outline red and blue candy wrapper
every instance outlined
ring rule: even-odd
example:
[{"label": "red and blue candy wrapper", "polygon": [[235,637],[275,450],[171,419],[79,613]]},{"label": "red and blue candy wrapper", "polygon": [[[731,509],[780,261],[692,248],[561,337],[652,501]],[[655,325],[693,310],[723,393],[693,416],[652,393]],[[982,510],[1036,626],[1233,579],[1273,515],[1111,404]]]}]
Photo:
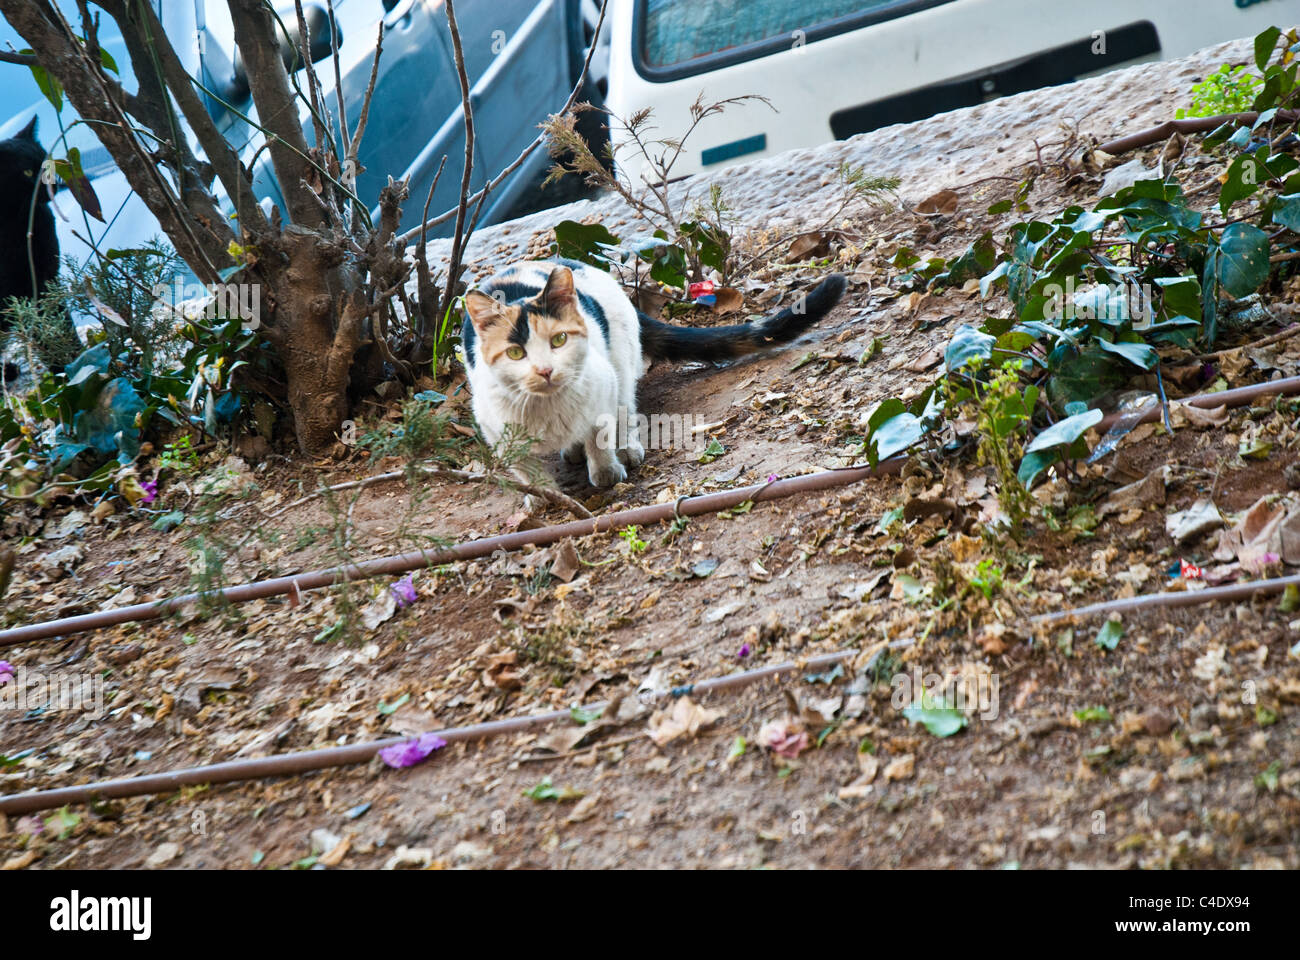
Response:
[{"label": "red and blue candy wrapper", "polygon": [[706,280],[688,285],[688,296],[694,303],[711,306],[717,303],[714,281]]}]

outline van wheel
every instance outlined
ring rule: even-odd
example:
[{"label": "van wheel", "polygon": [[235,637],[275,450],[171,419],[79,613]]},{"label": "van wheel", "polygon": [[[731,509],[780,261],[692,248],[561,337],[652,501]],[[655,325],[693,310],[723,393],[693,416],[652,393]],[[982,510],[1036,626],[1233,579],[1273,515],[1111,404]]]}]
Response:
[{"label": "van wheel", "polygon": [[[587,74],[577,102],[587,102],[599,109],[586,111],[579,114],[576,128],[593,152],[608,167],[606,149],[609,142],[608,117],[603,111],[608,92],[611,17],[607,12]],[[568,0],[567,9],[571,35],[571,84],[577,83],[596,34],[596,28],[600,18],[600,3],[596,0]]]},{"label": "van wheel", "polygon": [[[566,16],[570,29],[571,84],[576,83],[581,74],[583,65],[595,37],[600,11],[600,3],[596,0],[568,0]],[[608,94],[611,17],[607,15],[596,44],[598,48],[592,58],[582,97],[597,106],[603,106]]]},{"label": "van wheel", "polygon": [[[579,112],[576,129],[595,155],[608,167],[609,119],[603,110],[608,89],[609,43],[610,18],[607,14],[587,76],[576,102],[588,102],[598,109]],[[594,0],[566,0],[564,9],[565,21],[569,31],[570,85],[577,84],[599,19],[600,4]],[[594,191],[578,177],[570,175],[548,185],[527,191],[504,215],[504,219],[513,219],[592,196]]]}]

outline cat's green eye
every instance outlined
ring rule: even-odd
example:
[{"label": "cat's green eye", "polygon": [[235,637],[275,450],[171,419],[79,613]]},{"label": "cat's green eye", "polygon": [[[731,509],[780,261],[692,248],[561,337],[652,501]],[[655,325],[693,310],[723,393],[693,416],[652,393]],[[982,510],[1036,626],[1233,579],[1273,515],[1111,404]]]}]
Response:
[{"label": "cat's green eye", "polygon": [[560,332],[562,333],[557,333],[551,337],[550,343],[553,348],[560,348],[567,340],[567,333]]},{"label": "cat's green eye", "polygon": [[512,345],[507,349],[506,354],[511,360],[522,360],[525,355],[525,351],[523,347],[518,345]]},{"label": "cat's green eye", "polygon": [[31,169],[23,171],[25,177],[31,177],[35,174]]}]

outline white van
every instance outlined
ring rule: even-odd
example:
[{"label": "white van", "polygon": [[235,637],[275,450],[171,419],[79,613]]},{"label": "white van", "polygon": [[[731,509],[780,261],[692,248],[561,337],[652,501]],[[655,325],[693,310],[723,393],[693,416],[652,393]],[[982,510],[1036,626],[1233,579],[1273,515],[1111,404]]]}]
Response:
[{"label": "white van", "polygon": [[[689,107],[703,91],[707,102],[756,93],[769,99],[779,113],[755,103],[734,107],[701,123],[672,173],[687,175],[796,148],[806,147],[1039,87],[1058,84],[1142,61],[1182,57],[1217,42],[1255,35],[1272,24],[1285,28],[1300,20],[1300,0],[612,0],[607,107],[619,118],[652,107],[658,136],[679,136],[689,124]],[[643,173],[639,153],[627,149],[618,155],[623,170],[635,178]]]}]

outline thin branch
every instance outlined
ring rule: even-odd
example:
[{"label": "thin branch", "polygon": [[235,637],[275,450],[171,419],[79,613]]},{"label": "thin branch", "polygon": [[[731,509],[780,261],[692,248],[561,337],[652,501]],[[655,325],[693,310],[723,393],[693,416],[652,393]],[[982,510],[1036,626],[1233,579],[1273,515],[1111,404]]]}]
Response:
[{"label": "thin branch", "polygon": [[453,49],[454,60],[461,92],[465,137],[464,164],[463,168],[460,195],[452,241],[452,248],[443,292],[439,302],[438,316],[443,317],[447,315],[453,301],[461,274],[461,262],[467,240],[464,230],[468,206],[470,202],[470,186],[474,163],[475,130],[474,117],[470,95],[470,87],[464,60],[462,42],[455,12],[454,0],[446,0],[446,13]]},{"label": "thin branch", "polygon": [[[541,498],[554,505],[562,507],[580,519],[591,519],[594,515],[579,502],[556,489],[527,483],[512,477],[508,479],[487,473],[472,473],[456,469],[417,465],[416,470],[424,476],[456,483],[472,483],[493,482]],[[321,488],[292,502],[272,513],[265,515],[266,520],[276,519],[288,512],[326,494],[368,487],[375,484],[403,479],[407,476],[406,470],[399,470]]]}]

